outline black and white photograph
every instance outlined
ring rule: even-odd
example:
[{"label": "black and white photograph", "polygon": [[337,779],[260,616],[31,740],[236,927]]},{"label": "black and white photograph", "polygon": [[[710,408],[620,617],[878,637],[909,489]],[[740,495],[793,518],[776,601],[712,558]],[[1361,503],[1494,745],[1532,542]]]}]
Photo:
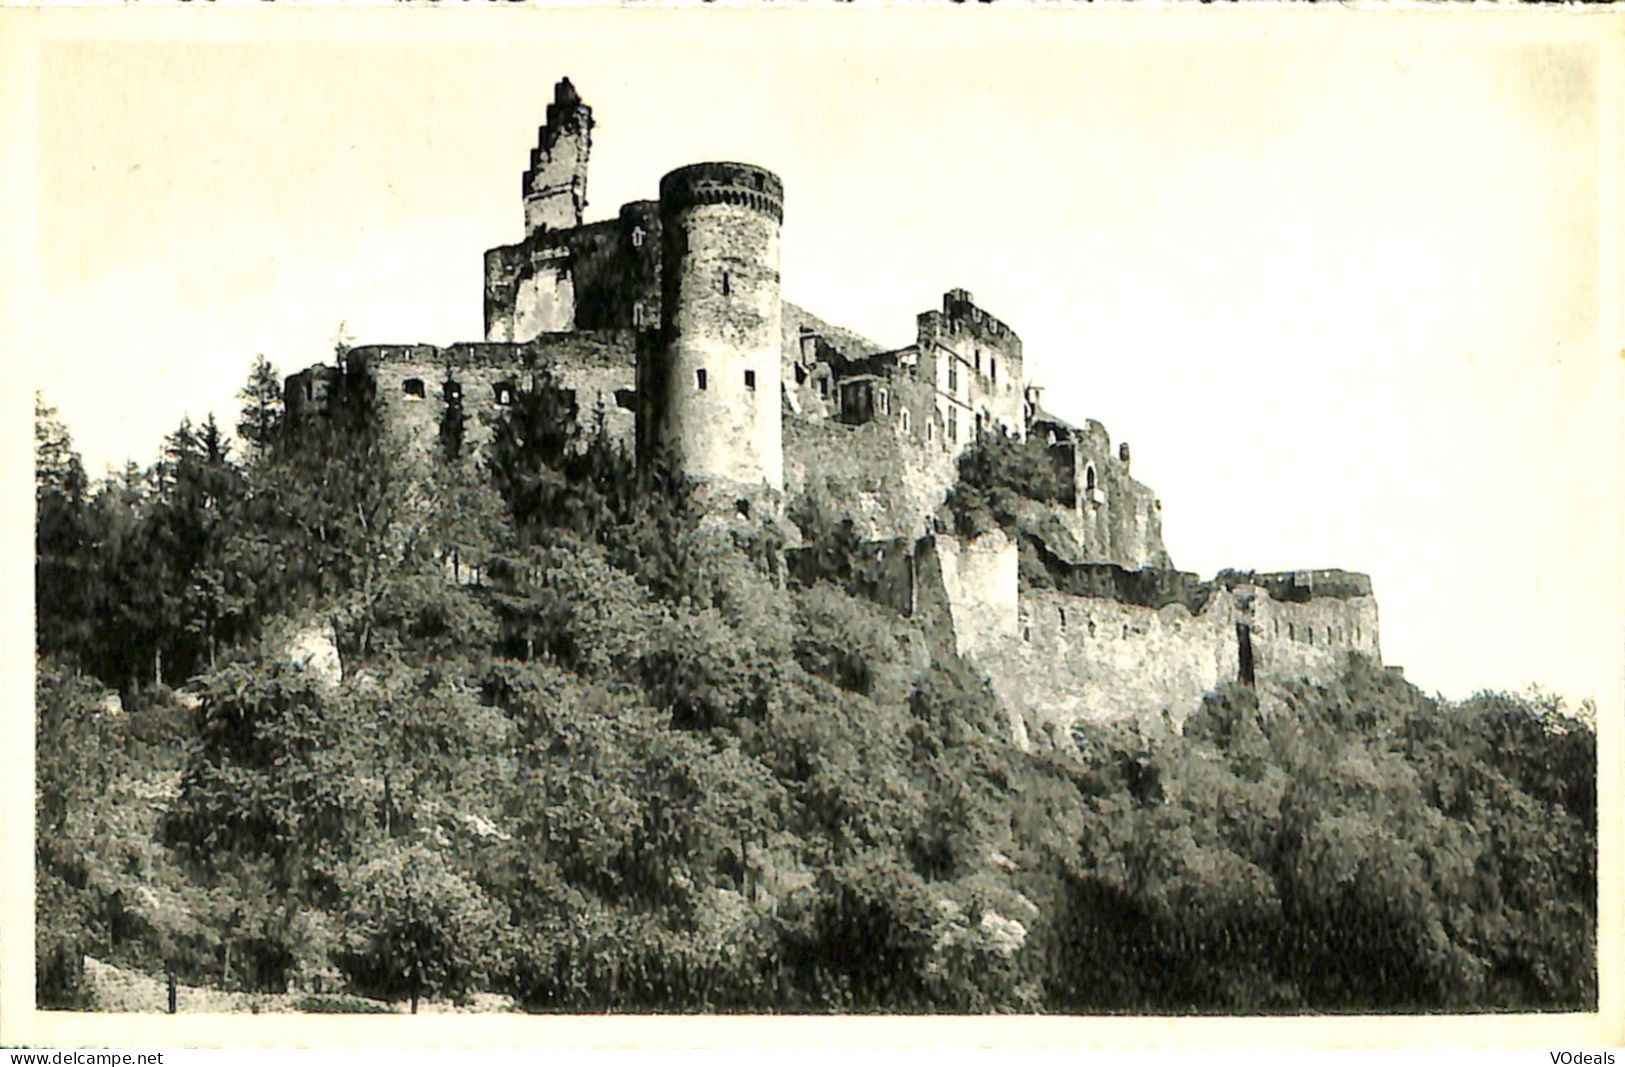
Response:
[{"label": "black and white photograph", "polygon": [[982,1018],[982,1043],[1030,1043],[1050,1023],[1079,1042],[1133,1023],[1319,1017],[1326,1044],[1433,1040],[1428,1025],[1545,1026],[1592,1046],[1621,1043],[1619,733],[1625,675],[1621,96],[1625,22],[1611,12],[1071,8],[140,10],[0,10],[6,218],[5,983],[11,1043],[67,1044],[131,1018],[173,1043],[228,1044],[203,1019],[237,1018],[258,1045],[349,1025],[463,1043],[622,1016],[683,1017],[693,1026],[855,1016]]}]

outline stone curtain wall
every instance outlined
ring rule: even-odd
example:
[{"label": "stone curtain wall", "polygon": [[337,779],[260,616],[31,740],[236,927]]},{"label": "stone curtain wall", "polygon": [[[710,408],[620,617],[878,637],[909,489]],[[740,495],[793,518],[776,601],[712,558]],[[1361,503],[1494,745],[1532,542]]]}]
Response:
[{"label": "stone curtain wall", "polygon": [[[1340,670],[1348,653],[1356,652],[1381,662],[1377,602],[1371,595],[1343,598],[1323,596],[1300,602],[1275,600],[1258,590],[1242,606],[1250,608],[1248,619],[1258,683],[1295,679],[1328,680]],[[1248,587],[1240,587],[1237,594],[1245,599]]]},{"label": "stone curtain wall", "polygon": [[786,493],[794,510],[796,499],[810,492],[821,493],[828,502],[838,502],[864,541],[901,537],[917,538],[929,532],[931,520],[957,475],[951,456],[897,434],[889,424],[850,426],[835,422],[786,416],[783,423]]},{"label": "stone curtain wall", "polygon": [[997,528],[990,533],[966,542],[951,536],[937,536],[932,543],[929,558],[934,557],[954,627],[956,652],[973,660],[983,651],[1005,645],[1017,638],[1020,611],[1017,544]]},{"label": "stone curtain wall", "polygon": [[[575,392],[579,433],[594,433],[600,416],[610,437],[631,449],[635,433],[635,409],[628,404],[635,381],[635,335],[627,330],[542,335],[525,344],[373,345],[351,349],[350,358],[364,361],[375,379],[379,405],[388,425],[402,429],[414,448],[437,448],[439,430],[447,405],[444,385],[449,378],[460,387],[465,421],[465,448],[478,452],[491,439],[488,420],[499,415],[503,407],[497,386],[510,382],[521,389],[530,386],[533,371],[546,369],[558,387]],[[422,382],[422,398],[407,392],[408,381]]]},{"label": "stone curtain wall", "polygon": [[1347,598],[1319,597],[1298,604],[1273,600],[1257,587],[1243,586],[1233,590],[1219,586],[1197,613],[1178,601],[1157,608],[1048,590],[1023,590],[1018,634],[1013,640],[984,644],[971,657],[988,675],[1001,700],[1024,715],[1026,732],[1065,745],[1071,723],[1133,718],[1146,723],[1166,718],[1176,727],[1198,708],[1205,694],[1221,684],[1238,680],[1240,668],[1239,622],[1249,627],[1257,687],[1266,698],[1271,685],[1295,679],[1330,681],[1342,671],[1351,653],[1358,652],[1380,661],[1375,600],[1368,596]]}]

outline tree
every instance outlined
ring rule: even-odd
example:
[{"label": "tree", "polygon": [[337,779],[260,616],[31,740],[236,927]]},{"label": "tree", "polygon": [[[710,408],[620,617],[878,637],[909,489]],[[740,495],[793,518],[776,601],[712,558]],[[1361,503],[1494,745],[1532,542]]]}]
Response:
[{"label": "tree", "polygon": [[273,653],[229,663],[201,679],[196,728],[198,740],[182,776],[179,794],[168,815],[165,836],[203,872],[212,872],[233,855],[266,859],[272,884],[304,901],[329,901],[334,876],[369,828],[382,789],[366,775],[373,739],[366,724],[352,714],[347,694],[328,690],[317,678]]},{"label": "tree", "polygon": [[150,513],[151,539],[162,563],[158,655],[170,648],[172,669],[183,678],[203,666],[214,667],[222,640],[232,640],[252,612],[253,592],[243,587],[228,549],[232,514],[244,494],[243,476],[229,457],[229,444],[212,414],[195,430],[187,419],[168,440],[161,465],[160,490]]},{"label": "tree", "polygon": [[94,943],[94,917],[100,904],[91,886],[91,849],[84,830],[90,813],[118,775],[119,740],[117,722],[102,709],[102,694],[91,680],[51,659],[40,658],[36,666],[35,865],[37,892],[36,909],[37,990],[41,1006],[76,1007],[82,1000],[79,984],[83,957]]},{"label": "tree", "polygon": [[945,503],[954,518],[956,529],[964,536],[973,537],[997,525],[1014,534],[1020,499],[1047,503],[1065,500],[1064,488],[1045,442],[1039,437],[1018,438],[999,425],[993,432],[984,432],[958,458],[958,478]]},{"label": "tree", "polygon": [[284,415],[283,385],[280,374],[264,355],[255,356],[248,380],[237,396],[242,404],[236,428],[237,437],[242,442],[245,456],[251,463],[264,458],[276,447],[281,437]]},{"label": "tree", "polygon": [[89,482],[67,429],[37,393],[35,399],[35,571],[38,643],[42,654],[88,657],[94,654],[92,638],[100,574],[94,550],[94,532],[87,504]]},{"label": "tree", "polygon": [[391,999],[407,997],[414,1015],[423,996],[461,999],[483,978],[502,964],[492,956],[504,939],[504,921],[499,909],[473,884],[456,871],[442,853],[423,844],[391,844],[380,855],[353,868],[344,879],[344,936],[337,962],[356,988]]}]

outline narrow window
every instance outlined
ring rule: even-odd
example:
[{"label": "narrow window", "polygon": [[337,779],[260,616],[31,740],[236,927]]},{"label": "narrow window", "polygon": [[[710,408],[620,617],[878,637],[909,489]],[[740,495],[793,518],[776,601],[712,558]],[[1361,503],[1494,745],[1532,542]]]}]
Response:
[{"label": "narrow window", "polygon": [[958,443],[958,430],[957,409],[951,407],[948,412],[948,432],[950,441]]},{"label": "narrow window", "polygon": [[723,272],[721,278],[721,288],[722,294],[726,296],[731,294],[731,286],[729,272]]},{"label": "narrow window", "polygon": [[889,398],[889,394],[884,390],[880,390],[879,395],[880,409],[882,414],[890,414]]},{"label": "narrow window", "polygon": [[1086,466],[1085,477],[1085,486],[1087,491],[1093,491],[1097,485],[1097,480],[1096,471],[1092,464]]},{"label": "narrow window", "polygon": [[928,422],[926,426],[926,439],[928,443],[934,441],[934,423]]},{"label": "narrow window", "polygon": [[1249,687],[1255,686],[1255,668],[1250,626],[1244,622],[1236,622],[1236,629],[1238,644],[1238,681]]},{"label": "narrow window", "polygon": [[958,383],[957,365],[950,362],[948,378],[948,388],[951,395],[957,393]]},{"label": "narrow window", "polygon": [[703,391],[707,389],[707,370],[702,368],[696,370],[696,383],[697,389]]},{"label": "narrow window", "polygon": [[499,406],[508,406],[512,404],[515,385],[510,379],[493,384],[493,396],[495,404]]},{"label": "narrow window", "polygon": [[1065,607],[1058,607],[1058,613],[1059,625],[1062,630],[1066,629],[1067,625],[1067,619]]},{"label": "narrow window", "polygon": [[406,396],[420,399],[426,396],[425,384],[421,378],[408,378],[403,383],[403,391]]},{"label": "narrow window", "polygon": [[977,373],[980,373],[982,369],[982,364],[981,353],[979,349],[974,350],[974,363]]},{"label": "narrow window", "polygon": [[639,248],[643,245],[645,233],[641,226],[637,226],[632,230],[631,237],[631,242],[634,248]]},{"label": "narrow window", "polygon": [[641,301],[633,304],[632,313],[632,320],[634,327],[640,327],[644,325],[644,310]]},{"label": "narrow window", "polygon": [[997,365],[995,357],[989,356],[989,373],[990,381],[995,384],[997,383]]},{"label": "narrow window", "polygon": [[901,426],[902,430],[906,433],[910,432],[910,413],[906,408],[901,410],[900,416]]},{"label": "narrow window", "polygon": [[744,382],[747,389],[753,391],[756,389],[756,375],[754,370],[744,370]]},{"label": "narrow window", "polygon": [[829,398],[829,378],[821,378],[818,383],[819,391],[821,398],[825,399]]}]

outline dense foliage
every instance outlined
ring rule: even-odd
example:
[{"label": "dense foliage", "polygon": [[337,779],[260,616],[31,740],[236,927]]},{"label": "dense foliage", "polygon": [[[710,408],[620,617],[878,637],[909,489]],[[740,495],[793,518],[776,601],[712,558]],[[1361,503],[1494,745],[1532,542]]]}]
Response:
[{"label": "dense foliage", "polygon": [[965,536],[976,536],[997,526],[1014,535],[1022,501],[1049,503],[1065,501],[1068,491],[1049,446],[1037,437],[1018,437],[1001,426],[981,434],[958,458],[958,478],[946,501],[956,531]]},{"label": "dense foliage", "polygon": [[[213,421],[179,427],[155,465],[91,485],[62,426],[42,407],[38,421],[38,960],[42,1004],[80,1005],[85,955],[215,988],[297,992],[308,1011],[497,991],[530,1011],[1262,1011],[1589,1007],[1595,1003],[1595,742],[1591,729],[1545,705],[1493,694],[1451,706],[1357,661],[1338,686],[1286,690],[1262,713],[1251,690],[1221,691],[1184,728],[1080,727],[1074,751],[1020,753],[983,679],[912,621],[853,595],[854,568],[824,567],[834,581],[787,582],[782,532],[769,517],[705,518],[679,479],[637,467],[601,433],[574,434],[570,400],[540,377],[491,428],[485,463],[469,459],[462,420],[444,423],[435,447],[413,449],[381,428],[365,374],[345,373],[332,416],[285,427],[272,368],[258,364],[244,392],[236,458]],[[955,494],[966,513],[999,515],[1003,492],[1042,493],[975,466]],[[289,662],[291,632],[331,633],[343,679]],[[855,556],[850,529],[827,517],[803,524],[817,551],[837,561]]]}]

